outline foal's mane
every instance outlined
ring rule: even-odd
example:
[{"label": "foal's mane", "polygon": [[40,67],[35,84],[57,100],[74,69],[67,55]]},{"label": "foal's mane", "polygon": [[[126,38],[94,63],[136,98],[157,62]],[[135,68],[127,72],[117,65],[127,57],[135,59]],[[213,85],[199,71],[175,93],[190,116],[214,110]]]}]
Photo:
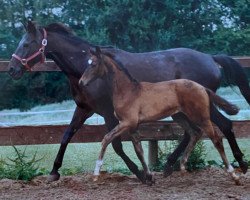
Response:
[{"label": "foal's mane", "polygon": [[114,57],[116,56],[111,53],[107,52],[102,52],[102,54],[106,56],[114,63],[117,68],[118,69],[124,73],[129,79],[132,82],[137,84],[139,83],[136,79],[131,76],[131,75],[121,62]]}]

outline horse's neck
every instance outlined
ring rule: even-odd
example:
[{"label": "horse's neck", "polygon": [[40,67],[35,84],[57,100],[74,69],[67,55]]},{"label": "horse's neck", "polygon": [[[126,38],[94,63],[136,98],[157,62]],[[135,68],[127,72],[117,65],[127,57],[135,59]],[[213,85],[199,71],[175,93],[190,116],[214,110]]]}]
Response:
[{"label": "horse's neck", "polygon": [[107,77],[111,83],[113,98],[116,97],[119,99],[120,98],[125,98],[131,92],[139,89],[139,83],[135,82],[129,77],[128,76],[125,72],[118,68],[114,63],[105,63],[107,67],[109,72],[108,71]]},{"label": "horse's neck", "polygon": [[67,39],[64,35],[64,37],[59,34],[53,33],[48,33],[48,45],[47,49],[48,49],[47,57],[53,60],[66,75],[74,76],[78,78],[80,78],[81,74],[84,72],[82,67],[83,63],[84,53],[82,48],[78,45],[73,46]]}]

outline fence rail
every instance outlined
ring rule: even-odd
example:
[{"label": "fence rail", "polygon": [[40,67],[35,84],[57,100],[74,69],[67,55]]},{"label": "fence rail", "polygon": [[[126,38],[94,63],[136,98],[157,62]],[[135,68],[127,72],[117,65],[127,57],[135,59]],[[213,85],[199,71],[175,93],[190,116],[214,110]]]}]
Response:
[{"label": "fence rail", "polygon": [[[67,128],[67,125],[45,125],[41,126],[25,126],[3,127],[0,128],[0,146],[19,145],[47,144],[56,144],[60,143],[63,135],[64,130]],[[174,122],[164,121],[156,121],[158,122],[147,123],[140,125],[138,130],[141,140],[145,141],[166,140],[174,140],[179,138],[183,133],[183,129]],[[83,125],[79,131],[72,139],[71,143],[82,143],[101,142],[104,136],[107,131],[105,125]],[[250,131],[250,120],[248,121],[234,121],[233,125],[237,138],[250,138],[249,129]],[[126,135],[122,137],[122,141],[130,141],[130,137]],[[217,127],[214,128],[218,131]]]},{"label": "fence rail", "polygon": [[[0,127],[0,145],[20,145],[43,144],[55,144],[60,143],[63,133],[67,126],[68,125],[46,125],[42,126],[26,126],[4,127]],[[177,139],[182,133],[183,135],[183,130],[176,124],[172,122],[159,121],[157,122],[144,124],[139,127],[139,133],[142,140],[146,141],[150,141],[149,146],[149,163],[154,164],[157,159],[157,140],[170,140]],[[72,143],[79,143],[100,142],[107,131],[104,125],[83,125],[78,134],[75,135],[72,140]],[[250,131],[250,120],[244,121],[233,121],[236,137],[241,138],[250,138],[249,129]],[[56,66],[54,62],[49,61],[45,64],[39,64],[33,67],[33,71],[38,71],[42,72],[49,71],[60,71],[60,69]],[[250,57],[233,57],[244,67],[250,67]],[[9,61],[0,60],[0,72],[4,72],[8,71],[8,65]],[[131,139],[127,136],[123,136],[123,141],[127,141]]]}]

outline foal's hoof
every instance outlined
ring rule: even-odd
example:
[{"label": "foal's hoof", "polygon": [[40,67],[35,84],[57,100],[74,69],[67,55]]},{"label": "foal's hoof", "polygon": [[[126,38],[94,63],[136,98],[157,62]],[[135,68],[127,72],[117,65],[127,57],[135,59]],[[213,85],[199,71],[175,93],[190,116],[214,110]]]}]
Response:
[{"label": "foal's hoof", "polygon": [[99,175],[94,175],[93,178],[93,182],[97,182],[99,178]]},{"label": "foal's hoof", "polygon": [[60,179],[60,174],[58,173],[54,174],[50,174],[47,179],[48,182],[52,182],[56,181]]},{"label": "foal's hoof", "polygon": [[166,177],[170,176],[173,172],[174,171],[173,166],[169,165],[165,165],[163,174],[165,178]]},{"label": "foal's hoof", "polygon": [[248,163],[245,161],[241,161],[239,164],[239,165],[241,169],[244,174],[247,172],[248,168]]}]

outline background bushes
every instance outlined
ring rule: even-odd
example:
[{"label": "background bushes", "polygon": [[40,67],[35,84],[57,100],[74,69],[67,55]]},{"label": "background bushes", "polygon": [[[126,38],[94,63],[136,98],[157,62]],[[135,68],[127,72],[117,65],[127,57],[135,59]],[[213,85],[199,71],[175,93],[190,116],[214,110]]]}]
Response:
[{"label": "background bushes", "polygon": [[[134,52],[141,52],[180,47],[186,47],[213,54],[222,53],[230,55],[249,55],[250,49],[250,6],[248,0],[239,0],[235,1],[221,0],[190,0],[186,1],[180,0],[175,1],[169,0],[120,0],[116,1],[110,0],[88,0],[84,1],[78,0],[68,0],[64,1],[54,0],[48,1],[20,0],[6,1],[4,0],[0,2],[0,59],[9,59],[14,51],[24,32],[22,23],[30,19],[36,21],[41,25],[46,25],[52,22],[61,22],[72,28],[78,35],[92,43],[103,45],[112,45],[122,49]],[[25,75],[20,81],[14,81],[5,73],[0,74],[0,89],[1,93],[0,100],[0,109],[15,108],[28,109],[35,105],[61,101],[70,98],[68,83],[64,75],[60,72],[54,73],[36,73]]]}]

